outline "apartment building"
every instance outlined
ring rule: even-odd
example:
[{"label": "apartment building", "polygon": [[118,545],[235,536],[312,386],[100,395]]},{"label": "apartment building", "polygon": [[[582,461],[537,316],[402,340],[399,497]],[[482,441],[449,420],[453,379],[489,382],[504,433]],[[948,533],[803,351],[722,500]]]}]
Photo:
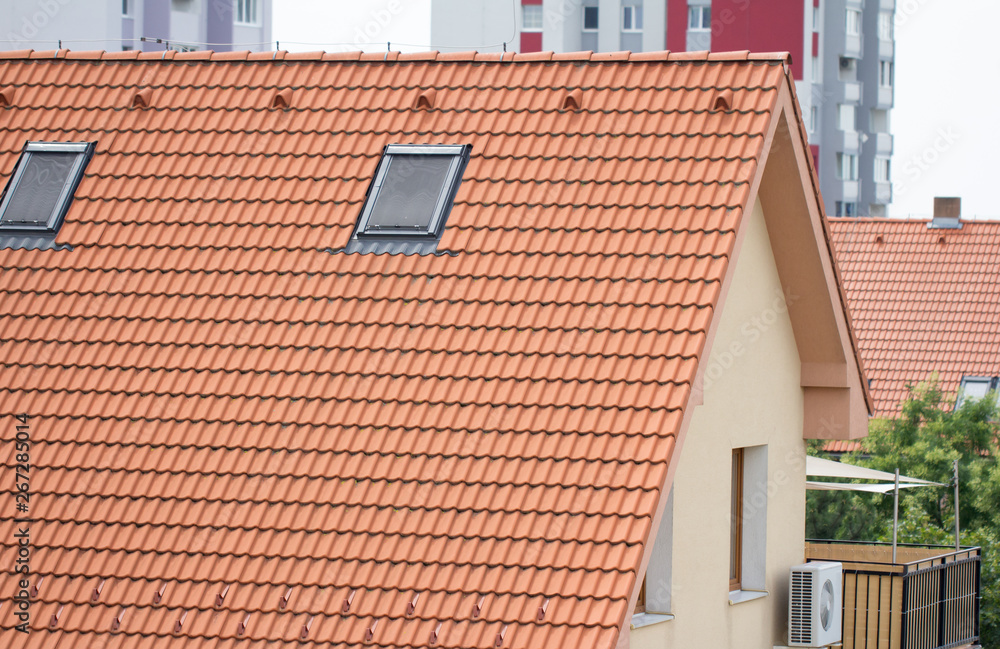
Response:
[{"label": "apartment building", "polygon": [[518,51],[680,51],[791,51],[791,69],[818,173],[827,214],[842,216],[886,216],[891,197],[891,110],[893,103],[895,0],[679,0],[521,0],[512,13],[508,3],[461,0],[432,0],[431,42],[435,48],[463,45],[486,51],[499,51],[506,40],[508,49]]},{"label": "apartment building", "polygon": [[0,50],[69,48],[75,50],[132,50],[157,51],[168,49],[187,51],[209,49],[217,51],[242,50],[264,51],[275,48],[271,40],[272,0],[0,0],[0,25],[4,26],[0,36]]}]

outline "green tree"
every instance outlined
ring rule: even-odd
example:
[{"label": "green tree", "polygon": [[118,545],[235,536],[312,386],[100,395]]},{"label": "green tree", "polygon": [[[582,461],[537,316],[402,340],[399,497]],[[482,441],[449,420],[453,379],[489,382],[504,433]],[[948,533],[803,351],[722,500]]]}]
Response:
[{"label": "green tree", "polygon": [[[977,401],[965,401],[959,409],[951,408],[953,397],[943,394],[935,377],[929,382],[910,388],[910,395],[896,419],[873,420],[859,451],[842,458],[845,462],[890,472],[898,468],[902,475],[943,483],[946,487],[909,489],[901,492],[899,538],[900,543],[949,544],[954,543],[953,461],[959,460],[960,537],[963,545],[981,546],[983,553],[982,576],[981,635],[983,647],[1000,647],[1000,529],[1000,484],[998,407],[994,395]],[[808,496],[807,535],[811,538],[866,541],[890,541],[892,532],[893,496],[853,492],[810,492]]]}]

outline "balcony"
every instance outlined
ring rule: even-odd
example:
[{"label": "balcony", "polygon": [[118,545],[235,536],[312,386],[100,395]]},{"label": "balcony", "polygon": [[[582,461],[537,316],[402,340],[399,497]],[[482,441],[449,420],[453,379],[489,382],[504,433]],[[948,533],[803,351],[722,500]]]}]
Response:
[{"label": "balcony", "polygon": [[830,541],[809,541],[806,545],[806,560],[840,561],[843,565],[843,649],[860,649],[866,647],[881,649],[945,649],[974,644],[979,641],[979,616],[981,548],[966,548],[956,551],[941,547],[900,545],[893,563],[891,545]]}]

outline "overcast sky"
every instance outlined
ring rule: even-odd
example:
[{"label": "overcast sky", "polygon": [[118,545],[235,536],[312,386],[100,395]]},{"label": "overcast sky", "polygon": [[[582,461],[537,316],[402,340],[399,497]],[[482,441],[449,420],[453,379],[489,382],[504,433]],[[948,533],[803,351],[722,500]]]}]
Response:
[{"label": "overcast sky", "polygon": [[[897,0],[896,30],[895,107],[891,116],[895,145],[892,167],[894,199],[890,209],[890,216],[930,216],[934,196],[961,196],[964,217],[1000,218],[1000,207],[993,198],[993,191],[1000,187],[1000,164],[994,161],[1000,149],[1000,48],[996,44],[996,27],[1000,22],[1000,3],[995,0]],[[386,40],[393,42],[393,50],[427,49],[429,34],[429,0],[276,0],[274,7],[274,36],[285,50],[329,50],[384,49]]]}]

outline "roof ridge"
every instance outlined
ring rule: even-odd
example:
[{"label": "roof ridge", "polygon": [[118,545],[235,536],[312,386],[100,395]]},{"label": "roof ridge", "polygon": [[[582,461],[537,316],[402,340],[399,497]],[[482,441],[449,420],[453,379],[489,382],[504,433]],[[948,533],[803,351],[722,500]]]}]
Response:
[{"label": "roof ridge", "polygon": [[725,52],[696,51],[692,52],[674,52],[667,50],[648,52],[599,52],[587,51],[556,53],[551,51],[527,53],[500,52],[490,53],[473,51],[457,52],[428,51],[405,53],[396,51],[378,52],[328,52],[324,51],[304,52],[291,52],[284,50],[261,52],[242,51],[220,52],[209,50],[186,52],[167,50],[157,52],[88,50],[77,51],[65,49],[36,51],[28,49],[0,52],[0,60],[38,60],[51,59],[72,60],[157,61],[261,62],[270,61],[386,62],[475,62],[516,63],[583,61],[600,63],[647,62],[719,62],[752,61],[790,64],[792,55],[788,52],[772,52],[752,53],[748,50]]}]

